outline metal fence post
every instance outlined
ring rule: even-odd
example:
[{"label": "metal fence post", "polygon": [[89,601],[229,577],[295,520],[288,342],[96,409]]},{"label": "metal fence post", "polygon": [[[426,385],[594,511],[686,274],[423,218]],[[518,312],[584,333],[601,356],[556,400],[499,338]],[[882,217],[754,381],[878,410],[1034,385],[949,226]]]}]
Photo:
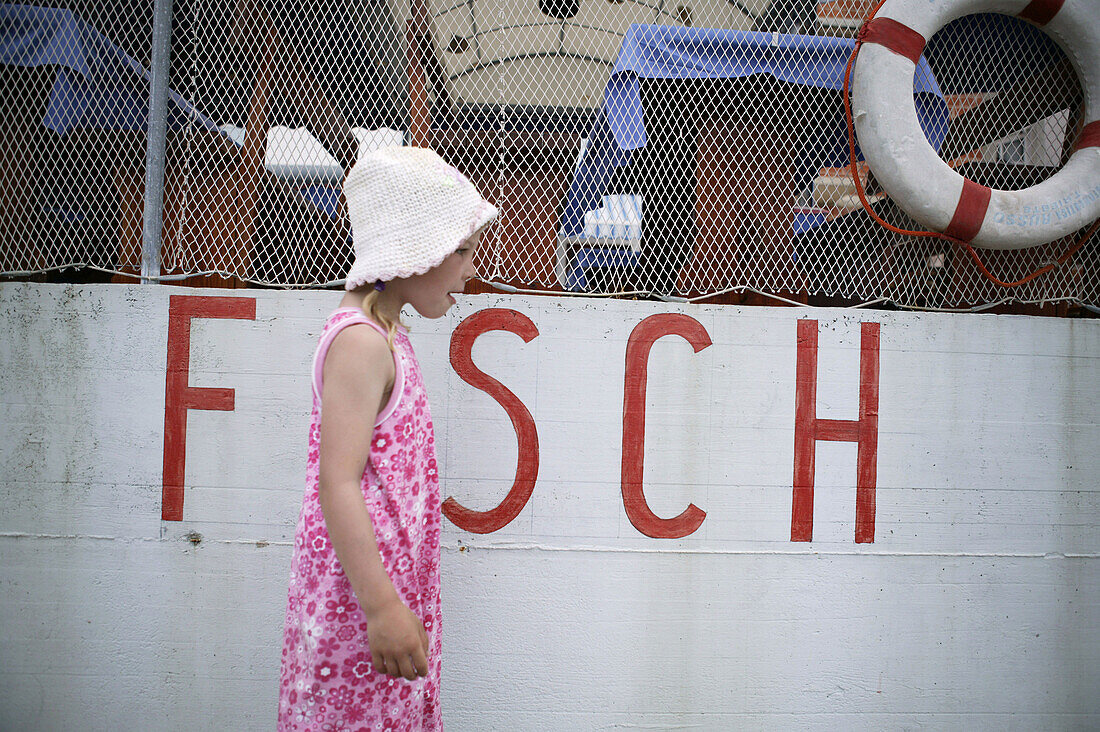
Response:
[{"label": "metal fence post", "polygon": [[147,131],[147,152],[145,198],[143,222],[143,247],[141,273],[142,283],[155,282],[159,276],[161,268],[161,247],[163,216],[167,121],[167,110],[170,64],[170,47],[173,0],[155,0],[153,22],[149,108]]}]

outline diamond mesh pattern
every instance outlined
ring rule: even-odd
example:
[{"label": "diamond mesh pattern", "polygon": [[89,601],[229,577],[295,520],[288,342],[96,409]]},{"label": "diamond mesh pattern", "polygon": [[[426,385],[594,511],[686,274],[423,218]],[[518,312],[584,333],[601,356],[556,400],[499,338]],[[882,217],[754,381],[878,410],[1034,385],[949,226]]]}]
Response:
[{"label": "diamond mesh pattern", "polygon": [[[1090,240],[1065,263],[1019,287],[1003,288],[982,274],[968,251],[940,240],[901,236],[880,227],[861,209],[848,169],[840,81],[820,49],[852,38],[873,3],[862,0],[661,0],[339,0],[176,0],[173,11],[168,129],[160,277],[210,285],[324,286],[339,282],[352,261],[346,210],[338,189],[345,169],[362,149],[399,143],[434,147],[503,211],[479,252],[481,278],[509,288],[592,294],[647,292],[696,299],[731,291],[756,291],[784,297],[824,296],[932,308],[973,308],[1006,301],[1100,304],[1099,245]],[[2,5],[0,192],[0,271],[12,277],[79,267],[103,270],[122,282],[141,272],[152,1],[94,2],[83,0],[31,11]],[[917,104],[929,108],[925,132],[959,173],[991,188],[1024,189],[1055,173],[1073,149],[1080,126],[1081,88],[1063,52],[1027,23],[1002,16],[971,16],[945,27],[929,44],[915,83]],[[608,98],[616,69],[640,24],[652,26],[634,60],[644,143],[631,150],[613,141],[630,124]],[[1072,237],[1028,250],[977,252],[991,274],[1011,283],[1052,262],[1078,239]],[[862,162],[858,168],[877,213],[900,228],[920,229],[880,192]],[[700,61],[718,31],[728,29],[709,67]]]}]

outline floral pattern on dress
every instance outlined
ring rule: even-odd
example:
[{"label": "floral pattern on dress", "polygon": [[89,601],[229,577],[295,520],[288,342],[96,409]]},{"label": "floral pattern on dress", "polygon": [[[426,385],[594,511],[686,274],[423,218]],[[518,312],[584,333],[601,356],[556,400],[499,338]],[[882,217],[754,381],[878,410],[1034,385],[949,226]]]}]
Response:
[{"label": "floral pattern on dress", "polygon": [[[405,379],[396,407],[374,431],[371,451],[360,485],[371,517],[382,561],[399,596],[421,620],[429,637],[428,676],[411,682],[374,671],[368,644],[366,619],[331,545],[318,498],[320,430],[320,397],[315,394],[310,429],[305,493],[296,531],[290,576],[281,665],[278,728],[281,732],[324,730],[441,730],[439,691],[441,664],[439,545],[441,514],[433,427],[420,371],[408,336],[399,329],[394,338],[395,355]],[[355,323],[365,323],[386,334],[356,309],[344,308],[332,313],[321,334],[321,343],[330,343],[336,331]]]}]

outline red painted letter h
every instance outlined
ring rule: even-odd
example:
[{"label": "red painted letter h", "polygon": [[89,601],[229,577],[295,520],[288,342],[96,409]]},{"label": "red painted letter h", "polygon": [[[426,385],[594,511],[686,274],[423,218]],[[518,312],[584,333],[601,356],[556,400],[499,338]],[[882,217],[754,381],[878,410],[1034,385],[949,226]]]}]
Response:
[{"label": "red painted letter h", "polygon": [[819,419],[816,415],[818,325],[817,320],[800,320],[797,324],[796,400],[791,541],[812,541],[816,440],[857,442],[857,467],[855,541],[859,543],[873,543],[875,530],[877,463],[879,372],[879,323],[861,323],[861,338],[859,404],[859,420]]}]

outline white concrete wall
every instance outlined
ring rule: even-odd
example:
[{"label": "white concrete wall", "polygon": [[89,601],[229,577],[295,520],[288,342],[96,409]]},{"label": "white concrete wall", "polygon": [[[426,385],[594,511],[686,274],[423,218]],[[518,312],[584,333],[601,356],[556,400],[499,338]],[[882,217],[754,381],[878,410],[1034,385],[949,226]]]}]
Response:
[{"label": "white concrete wall", "polygon": [[[487,332],[474,342],[473,360],[526,404],[538,432],[538,477],[530,499],[514,521],[492,534],[471,534],[447,522],[444,547],[445,719],[449,730],[732,729],[1087,729],[1100,725],[1100,322],[1012,317],[667,305],[642,302],[467,296],[443,322],[409,318],[433,402],[445,495],[476,511],[496,507],[511,487],[517,464],[516,434],[501,405],[457,376],[447,357],[451,331],[464,319],[486,309],[509,308],[529,317],[539,332],[528,344],[509,332]],[[272,728],[289,552],[302,486],[309,401],[308,364],[315,338],[337,294],[5,283],[0,295],[0,730],[262,730]],[[856,443],[817,441],[812,542],[791,541],[798,320],[819,321],[817,418],[855,421],[860,397],[860,322],[879,323],[879,390],[873,543],[854,541]],[[183,521],[161,521],[170,295],[241,297],[255,301],[255,320],[197,319],[191,325],[189,385],[235,390],[234,411],[188,411]],[[683,312],[704,328],[712,344],[696,352],[676,334],[656,341],[649,362],[643,491],[654,514],[667,519],[693,503],[707,514],[695,532],[677,540],[646,537],[626,518],[621,487],[625,363],[630,334],[647,316]]]}]

